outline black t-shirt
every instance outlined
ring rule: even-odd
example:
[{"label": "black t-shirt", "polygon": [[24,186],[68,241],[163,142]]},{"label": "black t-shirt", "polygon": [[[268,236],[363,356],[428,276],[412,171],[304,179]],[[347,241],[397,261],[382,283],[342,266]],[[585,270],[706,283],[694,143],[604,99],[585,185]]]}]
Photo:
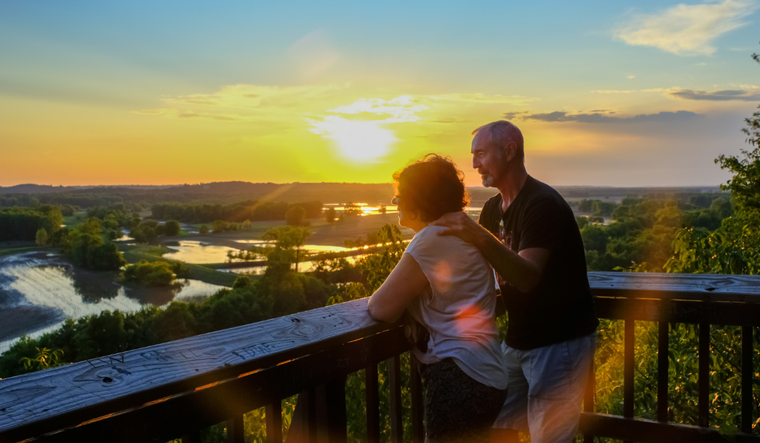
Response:
[{"label": "black t-shirt", "polygon": [[516,252],[531,248],[543,248],[552,251],[538,286],[529,293],[521,292],[499,278],[502,294],[509,316],[509,324],[506,339],[507,346],[521,350],[533,349],[589,334],[595,331],[598,324],[589,287],[583,244],[572,210],[563,198],[551,187],[529,176],[521,191],[505,212],[502,211],[502,199],[499,193],[487,201],[480,216],[479,223],[500,239],[507,247]]}]

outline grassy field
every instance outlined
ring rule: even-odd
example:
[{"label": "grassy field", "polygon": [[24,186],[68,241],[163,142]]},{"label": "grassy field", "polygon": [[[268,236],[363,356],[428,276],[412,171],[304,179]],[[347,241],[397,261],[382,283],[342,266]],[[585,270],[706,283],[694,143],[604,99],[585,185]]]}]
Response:
[{"label": "grassy field", "polygon": [[57,251],[55,248],[47,247],[40,247],[36,245],[32,242],[14,242],[19,244],[7,245],[0,245],[0,256],[3,256],[28,252],[37,251],[43,251],[48,250],[52,252]]},{"label": "grassy field", "polygon": [[[331,224],[327,223],[323,218],[310,219],[312,235],[306,240],[307,244],[338,246],[343,246],[346,239],[355,240],[359,237],[366,237],[368,233],[377,231],[385,224],[398,225],[398,218],[397,214],[376,214],[364,216],[350,216],[341,221],[337,221]],[[257,240],[271,227],[285,225],[284,221],[253,221],[250,229],[218,233],[210,233],[206,235],[194,234],[186,236],[181,240],[188,240],[201,241],[212,244],[222,244],[234,247],[230,242],[237,240]],[[401,228],[403,238],[407,240],[413,238],[414,232],[406,228]],[[194,224],[195,227],[200,228],[201,224]]]},{"label": "grassy field", "polygon": [[[142,260],[150,262],[160,261],[172,264],[177,262],[173,260],[165,259],[160,255],[173,251],[170,249],[162,246],[146,245],[137,245],[122,243],[118,243],[119,249],[123,254],[125,259],[130,263],[136,263]],[[190,278],[213,284],[227,286],[231,286],[237,277],[237,274],[220,272],[213,269],[201,265],[184,263],[190,270]]]}]

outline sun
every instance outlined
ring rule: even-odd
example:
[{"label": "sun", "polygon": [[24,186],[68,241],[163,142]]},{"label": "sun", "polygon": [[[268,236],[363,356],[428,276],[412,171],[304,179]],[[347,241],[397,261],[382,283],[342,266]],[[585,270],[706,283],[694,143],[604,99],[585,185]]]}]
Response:
[{"label": "sun", "polygon": [[395,136],[393,131],[382,126],[383,121],[353,121],[337,116],[326,116],[323,121],[313,122],[314,127],[312,131],[332,140],[343,156],[354,162],[372,162],[384,157],[388,152],[391,145],[398,140]]}]

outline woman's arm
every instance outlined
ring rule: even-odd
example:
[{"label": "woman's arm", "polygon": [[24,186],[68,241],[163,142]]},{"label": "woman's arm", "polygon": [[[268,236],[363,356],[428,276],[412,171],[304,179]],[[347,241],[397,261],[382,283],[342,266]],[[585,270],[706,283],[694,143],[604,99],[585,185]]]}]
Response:
[{"label": "woman's arm", "polygon": [[429,283],[418,263],[410,254],[403,254],[402,258],[379,289],[371,296],[368,305],[368,311],[371,317],[377,320],[392,323],[399,319],[406,308],[414,298],[421,294]]}]

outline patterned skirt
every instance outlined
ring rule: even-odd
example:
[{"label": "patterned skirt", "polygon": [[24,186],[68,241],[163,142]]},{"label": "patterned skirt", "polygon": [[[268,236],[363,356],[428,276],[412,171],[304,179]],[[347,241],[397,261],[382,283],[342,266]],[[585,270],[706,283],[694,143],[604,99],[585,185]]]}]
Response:
[{"label": "patterned skirt", "polygon": [[483,384],[471,378],[462,371],[452,358],[447,358],[429,365],[418,363],[424,395],[424,414],[426,437],[427,443],[489,442],[490,429],[498,415],[507,395],[507,390],[500,390]]}]

